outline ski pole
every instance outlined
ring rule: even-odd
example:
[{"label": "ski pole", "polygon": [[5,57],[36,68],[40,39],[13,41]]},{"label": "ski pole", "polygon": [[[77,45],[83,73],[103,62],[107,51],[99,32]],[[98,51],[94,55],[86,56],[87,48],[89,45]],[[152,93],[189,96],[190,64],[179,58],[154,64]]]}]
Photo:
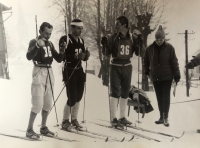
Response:
[{"label": "ski pole", "polygon": [[139,88],[139,82],[140,84],[139,76],[140,64],[140,41],[139,43],[139,47],[138,60],[138,90]]},{"label": "ski pole", "polygon": [[38,33],[37,22],[37,15],[35,15],[36,28],[36,37],[38,37]]},{"label": "ski pole", "polygon": [[[84,98],[84,102],[83,115],[83,119],[82,123],[86,123],[84,116],[85,114],[85,102],[86,98],[85,100],[86,96],[85,98],[86,94],[86,88],[87,74],[87,59],[86,61],[86,65],[85,74],[86,74],[85,87]],[[88,50],[86,47],[86,52]]]},{"label": "ski pole", "polygon": [[[55,102],[54,100],[54,103],[49,112],[50,113],[52,109],[55,105],[56,102],[60,96],[66,85],[64,85],[56,100]],[[66,16],[64,16],[65,27],[65,31],[64,29],[66,36],[67,38],[68,36],[67,35],[66,22]],[[62,69],[64,72],[65,63],[66,65],[67,61],[63,62],[65,61],[62,62],[64,63]],[[66,40],[66,42],[68,46],[68,42]],[[71,106],[70,108],[70,114],[71,112]],[[64,51],[65,53],[65,50]]]},{"label": "ski pole", "polygon": [[[47,66],[48,75],[50,83],[52,95],[53,101],[55,102],[54,94],[53,91],[51,79],[49,69]],[[55,111],[57,123],[56,127],[57,126],[59,126],[58,121],[57,110],[55,105]]]},{"label": "ski pole", "polygon": [[51,108],[49,112],[50,113],[52,109],[55,105],[59,98],[62,92],[71,78],[74,72],[77,68],[79,63],[80,63],[80,59],[79,61],[74,69],[71,74],[67,81],[64,85],[62,89],[54,103]]},{"label": "ski pole", "polygon": [[[138,56],[138,90],[139,88],[139,84],[140,82],[139,77],[140,63],[140,53],[141,55],[140,50],[141,46],[140,48],[141,45],[141,42],[140,41],[141,35],[138,35],[138,37],[139,41],[138,39],[139,48],[138,53],[139,51]],[[138,107],[138,122],[137,120],[138,124],[141,123],[141,121],[139,119],[140,107]],[[138,99],[137,100],[139,105],[139,96],[140,96],[138,92]],[[138,125],[138,126],[139,126],[140,125]]]},{"label": "ski pole", "polygon": [[[108,92],[109,106],[110,118],[110,122],[112,122],[111,119],[111,105],[110,96],[110,92],[109,77],[110,77],[109,74],[109,63],[108,59],[109,61],[108,50],[105,44],[104,43],[103,48],[105,52],[105,56],[104,59],[105,63],[104,61],[106,72],[106,76],[107,80],[106,78],[108,87]],[[106,28],[104,28],[104,32],[103,33],[105,37],[106,35]]]},{"label": "ski pole", "polygon": [[[66,20],[66,14],[64,17],[65,28],[66,42],[68,46],[68,41],[69,37],[67,33]],[[70,91],[69,89],[68,95],[69,93],[68,101],[69,99],[70,111],[70,116],[72,114],[72,110],[71,101],[71,96],[70,98],[71,94],[70,96]],[[65,67],[67,62],[67,58],[66,60],[66,64],[64,61],[64,64],[63,71]],[[68,86],[66,86],[67,84],[70,89],[69,85],[69,83],[65,84],[66,88]],[[68,76],[68,72],[66,72],[67,78]],[[72,115],[71,117],[71,122],[72,120]],[[65,4],[66,4],[66,0],[65,0]],[[67,103],[66,102],[66,104],[67,104]]]}]

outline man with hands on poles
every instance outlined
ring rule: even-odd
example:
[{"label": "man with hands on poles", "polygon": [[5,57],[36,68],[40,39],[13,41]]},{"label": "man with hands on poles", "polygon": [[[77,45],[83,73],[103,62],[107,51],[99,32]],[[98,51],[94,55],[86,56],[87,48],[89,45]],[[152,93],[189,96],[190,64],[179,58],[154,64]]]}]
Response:
[{"label": "man with hands on poles", "polygon": [[[101,43],[104,47],[102,53],[106,56],[112,55],[112,59],[110,65],[110,92],[109,96],[110,106],[110,121],[112,126],[115,127],[123,128],[128,124],[132,124],[131,122],[126,119],[125,114],[129,92],[131,84],[132,72],[132,67],[130,59],[133,55],[134,51],[137,56],[138,56],[139,51],[138,38],[136,35],[130,33],[129,29],[128,28],[128,21],[127,17],[123,16],[119,16],[116,20],[115,26],[117,33],[112,34],[108,40],[106,37],[102,37]],[[119,108],[120,110],[119,119],[117,119],[117,113],[118,101],[119,103]]]},{"label": "man with hands on poles", "polygon": [[[84,90],[84,86],[86,81],[86,75],[83,70],[82,65],[82,61],[86,61],[89,59],[90,53],[89,51],[85,49],[84,41],[80,36],[82,32],[83,28],[83,24],[82,20],[78,19],[74,19],[71,23],[71,34],[66,35],[61,37],[59,41],[59,47],[65,47],[65,53],[63,73],[63,80],[66,86],[66,91],[68,99],[64,107],[63,115],[62,128],[63,129],[69,131],[72,126],[78,129],[84,128],[83,127],[83,126],[79,124],[78,119],[77,121],[80,103],[80,102],[82,98]],[[71,119],[70,117],[71,114]]]},{"label": "man with hands on poles", "polygon": [[28,60],[32,60],[34,64],[34,66],[32,74],[32,83],[31,88],[32,100],[32,106],[29,121],[28,127],[26,133],[26,137],[35,139],[39,139],[40,135],[35,133],[33,129],[34,120],[35,120],[37,114],[42,110],[41,115],[42,113],[42,121],[41,125],[40,132],[43,135],[47,135],[54,136],[55,134],[49,130],[46,124],[48,113],[52,105],[53,90],[54,82],[54,78],[53,71],[51,67],[54,58],[58,63],[62,62],[64,56],[64,52],[65,48],[60,48],[60,53],[57,52],[54,47],[51,41],[49,41],[53,28],[53,26],[47,22],[43,22],[40,27],[39,33],[40,33],[39,37],[30,41],[28,49],[26,56]]},{"label": "man with hands on poles", "polygon": [[[200,65],[200,53],[195,56],[193,56],[193,59],[187,63],[185,67],[189,69],[193,69],[198,66]],[[197,129],[197,133],[200,133],[200,129]]]}]

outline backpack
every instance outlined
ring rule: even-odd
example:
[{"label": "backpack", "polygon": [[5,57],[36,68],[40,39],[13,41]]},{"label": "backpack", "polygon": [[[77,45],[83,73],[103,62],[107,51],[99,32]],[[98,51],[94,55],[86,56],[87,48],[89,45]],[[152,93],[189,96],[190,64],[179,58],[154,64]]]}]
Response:
[{"label": "backpack", "polygon": [[[132,85],[130,90],[129,91],[129,98],[131,98],[131,100],[135,101],[134,96],[134,94],[138,93],[139,98],[137,98],[137,102],[139,102],[141,104],[145,104],[145,113],[148,113],[154,110],[150,102],[149,98],[143,90],[141,89],[136,88],[134,85]],[[136,107],[134,107],[134,109],[137,113],[139,108],[140,113],[143,113],[143,111],[141,107],[140,108]]]}]

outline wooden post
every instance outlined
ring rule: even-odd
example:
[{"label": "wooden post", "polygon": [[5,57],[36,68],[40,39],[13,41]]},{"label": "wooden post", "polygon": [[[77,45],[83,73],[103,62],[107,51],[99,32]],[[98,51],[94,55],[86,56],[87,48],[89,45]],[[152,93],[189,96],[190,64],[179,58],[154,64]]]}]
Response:
[{"label": "wooden post", "polygon": [[[185,30],[185,59],[187,65],[188,62],[188,30]],[[189,79],[188,68],[186,68],[186,94],[189,98]]]}]

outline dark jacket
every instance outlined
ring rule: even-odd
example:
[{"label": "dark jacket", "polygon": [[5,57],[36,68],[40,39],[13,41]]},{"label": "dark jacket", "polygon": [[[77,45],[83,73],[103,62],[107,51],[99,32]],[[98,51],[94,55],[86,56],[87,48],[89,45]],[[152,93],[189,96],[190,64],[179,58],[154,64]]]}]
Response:
[{"label": "dark jacket", "polygon": [[[67,61],[67,67],[74,68],[77,66],[77,67],[81,67],[82,63],[80,60],[75,58],[75,54],[78,54],[80,52],[86,53],[86,51],[84,41],[81,37],[78,37],[78,42],[73,38],[71,34],[68,34],[68,36],[65,35],[60,38],[59,43],[59,49],[62,46],[63,42],[68,42],[67,49],[65,51],[65,55],[64,53],[65,57],[62,59],[65,61]],[[69,42],[67,41],[67,37],[69,37]],[[86,59],[82,60],[85,61],[86,61]]]},{"label": "dark jacket", "polygon": [[200,53],[198,54],[191,60],[194,64],[195,67],[200,65]]},{"label": "dark jacket", "polygon": [[[48,48],[46,48],[42,47],[38,48],[36,46],[36,39],[32,39],[29,44],[28,51],[26,55],[27,59],[30,60],[36,61],[41,64],[52,64],[53,58],[58,62],[62,62],[63,56],[63,55],[58,53],[55,49],[53,45],[50,41],[45,41],[45,46],[51,48],[47,51],[43,50]],[[49,54],[51,55],[46,56],[44,55],[48,52],[48,54]],[[50,50],[51,52],[51,54],[49,53]]]},{"label": "dark jacket", "polygon": [[146,75],[150,75],[152,81],[158,81],[171,80],[176,76],[180,76],[180,72],[179,67],[178,60],[176,56],[174,47],[170,44],[166,42],[165,42],[160,46],[157,45],[155,41],[154,43],[147,47],[144,58],[144,63],[145,73]]},{"label": "dark jacket", "polygon": [[[106,47],[107,51],[105,51],[104,47],[102,52],[103,54],[104,55],[112,55],[113,58],[112,63],[120,64],[124,64],[131,63],[130,60],[130,59],[133,55],[134,52],[138,57],[139,44],[138,46],[137,41],[137,36],[133,34],[129,34],[131,33],[128,31],[126,36],[124,37],[122,37],[121,33],[115,33],[110,36],[108,40],[107,49]],[[129,57],[124,58],[120,58],[119,59],[118,54],[120,51],[118,51],[120,47],[120,41],[122,42],[126,42],[127,44],[127,41],[131,41],[129,43],[130,47],[129,52],[130,52]]]}]

